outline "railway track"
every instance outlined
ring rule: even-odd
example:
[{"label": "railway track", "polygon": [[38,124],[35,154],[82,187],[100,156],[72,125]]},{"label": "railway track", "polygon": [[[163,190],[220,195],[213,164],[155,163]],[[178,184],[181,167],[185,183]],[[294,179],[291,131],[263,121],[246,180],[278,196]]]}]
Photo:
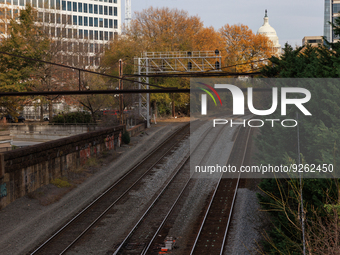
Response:
[{"label": "railway track", "polygon": [[[228,178],[228,173],[223,173],[218,183],[211,199],[209,205],[202,222],[201,225],[191,249],[190,255],[199,254],[212,255],[223,254],[226,242],[230,223],[237,192],[240,180],[241,173],[239,173],[238,178]],[[246,129],[241,129],[228,161],[227,165],[237,166],[238,169],[244,163],[246,155],[248,143],[251,131],[251,127]]]},{"label": "railway track", "polygon": [[[159,230],[177,205],[180,200],[186,197],[182,195],[187,192],[194,180],[190,178],[190,172],[189,155],[187,155],[184,160],[180,163],[174,176],[167,184],[167,185],[161,192],[135,226],[131,230],[122,242],[112,251],[107,253],[116,255],[121,254],[148,254],[148,250]],[[209,135],[212,128],[211,126],[204,134],[201,138],[199,143],[204,142],[210,142],[210,147],[215,144],[216,140],[220,138],[220,134],[223,132],[225,127],[219,127],[213,139],[209,136],[205,141],[205,138]],[[207,153],[201,158],[201,163],[207,155]],[[197,150],[199,146],[197,146],[193,153]]]},{"label": "railway track", "polygon": [[173,151],[175,147],[179,145],[181,141],[189,135],[190,131],[190,125],[188,124],[178,130],[170,136],[158,146],[141,161],[132,168],[112,185],[89,205],[76,215],[56,232],[48,239],[31,252],[28,254],[63,254],[72,248],[77,242],[79,240],[105,216],[130,190],[138,188],[141,184],[143,179],[149,175],[152,171],[151,170]]}]

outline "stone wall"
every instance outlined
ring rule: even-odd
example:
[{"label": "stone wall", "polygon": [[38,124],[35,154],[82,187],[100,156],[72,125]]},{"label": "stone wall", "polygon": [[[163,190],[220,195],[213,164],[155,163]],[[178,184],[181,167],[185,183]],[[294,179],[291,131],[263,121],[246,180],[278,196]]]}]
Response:
[{"label": "stone wall", "polygon": [[111,150],[120,145],[121,141],[121,135],[125,126],[117,126],[117,127],[95,131],[48,142],[28,147],[0,153],[0,210],[17,199],[35,190],[44,185],[48,184],[52,180],[60,177],[66,174],[70,169],[73,169],[86,162],[87,158],[93,155],[99,154],[102,150]]}]

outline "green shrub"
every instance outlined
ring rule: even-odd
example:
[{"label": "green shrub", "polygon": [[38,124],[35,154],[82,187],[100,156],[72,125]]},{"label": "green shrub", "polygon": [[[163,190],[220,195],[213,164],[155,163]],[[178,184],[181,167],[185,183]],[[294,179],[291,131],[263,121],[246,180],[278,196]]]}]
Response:
[{"label": "green shrub", "polygon": [[122,142],[126,144],[129,144],[130,142],[130,135],[128,131],[125,131],[122,136]]},{"label": "green shrub", "polygon": [[53,123],[71,123],[69,124],[76,123],[91,123],[92,121],[91,115],[89,113],[85,112],[73,112],[65,114],[60,114],[53,117],[52,120]]},{"label": "green shrub", "polygon": [[62,179],[59,178],[52,180],[51,183],[52,184],[59,188],[68,187],[72,186],[71,185],[66,179]]}]

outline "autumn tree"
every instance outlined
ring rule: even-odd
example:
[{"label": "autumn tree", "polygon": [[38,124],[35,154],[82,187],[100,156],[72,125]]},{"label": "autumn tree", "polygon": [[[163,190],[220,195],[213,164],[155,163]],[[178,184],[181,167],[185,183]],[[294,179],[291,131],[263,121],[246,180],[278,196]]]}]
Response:
[{"label": "autumn tree", "polygon": [[[199,17],[195,16],[190,16],[186,11],[175,9],[150,7],[150,8],[141,12],[136,12],[135,17],[131,22],[131,28],[127,30],[126,34],[113,42],[105,53],[105,56],[102,62],[107,72],[114,75],[118,75],[118,62],[121,58],[124,63],[124,74],[132,74],[137,67],[133,60],[134,57],[141,56],[141,53],[146,51],[151,52],[190,51],[212,51],[223,48],[224,43],[218,31],[211,27],[205,28]],[[151,101],[154,109],[158,107],[161,113],[168,113],[171,108],[172,95],[168,94],[151,94]],[[189,79],[179,78],[156,78],[150,80],[150,82],[164,87],[172,87],[189,88]],[[176,108],[182,112],[187,113],[189,100],[188,95],[174,95]]]},{"label": "autumn tree", "polygon": [[[245,72],[254,70],[263,66],[266,62],[255,62],[261,60],[266,59],[274,55],[274,51],[273,44],[267,36],[259,34],[254,34],[251,29],[248,28],[248,26],[242,24],[238,25],[231,25],[227,24],[220,29],[221,35],[226,45],[224,49],[224,66],[234,66],[230,68],[230,71]],[[243,63],[247,63],[249,64],[239,65]],[[234,65],[238,65],[237,67]]]},{"label": "autumn tree", "polygon": [[[2,39],[0,45],[0,51],[20,56],[28,57],[27,59],[5,54],[0,54],[0,88],[2,92],[19,92],[31,90],[33,83],[32,73],[35,69],[40,67],[42,64],[28,58],[34,59],[42,59],[48,54],[49,44],[49,39],[45,36],[43,28],[36,23],[37,19],[37,13],[31,6],[27,6],[26,9],[21,10],[18,17],[10,20],[7,25],[7,36]],[[17,115],[17,111],[21,106],[19,98],[13,100],[9,98],[3,97],[0,104],[6,113],[10,113],[15,116]]]}]

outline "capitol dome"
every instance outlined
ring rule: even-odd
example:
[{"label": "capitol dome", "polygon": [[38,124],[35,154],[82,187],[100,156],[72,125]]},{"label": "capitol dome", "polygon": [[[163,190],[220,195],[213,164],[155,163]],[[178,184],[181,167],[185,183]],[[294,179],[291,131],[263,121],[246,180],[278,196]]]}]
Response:
[{"label": "capitol dome", "polygon": [[281,46],[279,43],[279,39],[274,28],[269,24],[269,19],[267,15],[267,9],[265,12],[264,22],[262,26],[258,29],[257,34],[259,34],[266,35],[273,43],[276,53],[279,54],[281,53]]}]

